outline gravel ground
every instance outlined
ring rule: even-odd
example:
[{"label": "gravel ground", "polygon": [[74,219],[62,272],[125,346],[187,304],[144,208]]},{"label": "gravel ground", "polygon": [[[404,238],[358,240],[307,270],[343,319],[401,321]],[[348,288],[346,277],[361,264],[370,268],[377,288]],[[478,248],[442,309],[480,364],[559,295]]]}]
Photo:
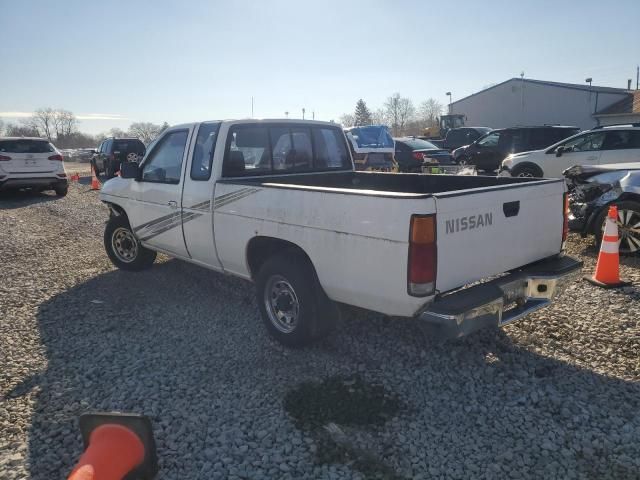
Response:
[{"label": "gravel ground", "polygon": [[[268,339],[259,319],[250,284],[164,257],[149,271],[134,274],[115,271],[101,247],[106,210],[86,185],[72,185],[68,197],[26,194],[0,195],[0,479],[64,479],[81,450],[77,419],[82,412],[116,410],[148,414],[153,421],[162,479],[271,478],[510,478],[615,479],[640,478],[640,325],[640,291],[631,286],[623,291],[602,290],[580,281],[571,286],[553,306],[502,330],[482,332],[459,341],[437,342],[423,336],[414,320],[391,320],[375,314],[351,313],[332,336],[310,349],[288,350]],[[585,271],[592,271],[595,254],[588,241],[572,235],[568,250],[586,262]],[[638,259],[623,259],[623,276],[640,286]],[[303,416],[320,411],[315,421]]]}]

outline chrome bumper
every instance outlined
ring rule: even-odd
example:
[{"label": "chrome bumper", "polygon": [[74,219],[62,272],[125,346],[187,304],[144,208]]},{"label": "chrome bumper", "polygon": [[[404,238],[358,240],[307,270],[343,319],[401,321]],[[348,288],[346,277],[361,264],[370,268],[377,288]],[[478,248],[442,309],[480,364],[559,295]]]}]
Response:
[{"label": "chrome bumper", "polygon": [[515,321],[550,304],[556,295],[572,282],[580,278],[582,263],[566,256],[546,260],[530,265],[497,279],[441,296],[428,306],[427,310],[419,315],[419,319],[423,321],[429,331],[450,338],[462,337],[484,327],[502,326]]}]

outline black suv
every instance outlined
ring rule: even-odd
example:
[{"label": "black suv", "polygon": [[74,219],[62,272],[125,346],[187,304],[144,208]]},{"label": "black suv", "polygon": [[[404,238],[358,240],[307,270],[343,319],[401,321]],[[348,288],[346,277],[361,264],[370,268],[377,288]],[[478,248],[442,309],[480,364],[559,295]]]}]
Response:
[{"label": "black suv", "polygon": [[142,159],[146,151],[144,143],[140,140],[136,138],[118,138],[110,137],[105,139],[93,153],[91,160],[97,174],[103,174],[108,178],[112,178],[120,169],[121,163],[127,161],[132,162],[136,162]]},{"label": "black suv", "polygon": [[454,152],[454,158],[460,163],[475,165],[478,170],[491,171],[497,170],[504,159],[510,154],[543,149],[579,132],[580,128],[571,126],[532,126],[530,127],[514,127],[494,130],[481,137],[466,147],[462,147]]},{"label": "black suv", "polygon": [[449,130],[447,133],[442,146],[450,151],[452,151],[462,146],[469,145],[482,136],[490,132],[493,129],[486,127],[462,127]]}]

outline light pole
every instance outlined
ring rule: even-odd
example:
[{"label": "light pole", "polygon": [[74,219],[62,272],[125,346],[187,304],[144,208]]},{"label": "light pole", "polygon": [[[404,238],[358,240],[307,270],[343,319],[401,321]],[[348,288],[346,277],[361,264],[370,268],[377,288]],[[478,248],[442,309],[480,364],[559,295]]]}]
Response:
[{"label": "light pole", "polygon": [[302,118],[304,121],[305,117],[305,111],[306,111],[304,107],[302,109]]},{"label": "light pole", "polygon": [[[585,79],[585,82],[589,84],[589,101],[591,101],[592,91],[592,77],[589,77]],[[597,108],[598,98],[596,94],[596,100],[593,113],[595,114],[597,110]]]},{"label": "light pole", "polygon": [[449,114],[453,113],[452,112],[452,94],[449,90],[449,92],[446,92],[446,94],[449,98]]},{"label": "light pole", "polygon": [[289,112],[287,111],[284,112],[287,119],[288,119]]}]

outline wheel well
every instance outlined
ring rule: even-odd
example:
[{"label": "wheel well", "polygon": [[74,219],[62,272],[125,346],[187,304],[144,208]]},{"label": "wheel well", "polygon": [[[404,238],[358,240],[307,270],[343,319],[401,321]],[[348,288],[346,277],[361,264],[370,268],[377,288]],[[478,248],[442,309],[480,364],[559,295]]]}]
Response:
[{"label": "wheel well", "polygon": [[540,167],[536,164],[531,162],[521,162],[523,163],[519,163],[513,167],[512,172],[513,174],[517,174],[518,171],[521,170],[525,168],[529,168],[534,170],[538,173],[540,177],[542,177],[544,173]]},{"label": "wheel well", "polygon": [[252,279],[257,274],[261,267],[267,259],[276,254],[286,250],[290,250],[292,254],[297,254],[301,255],[313,266],[312,262],[304,250],[294,243],[284,240],[272,237],[256,236],[251,239],[247,245],[246,254],[247,263]]},{"label": "wheel well", "polygon": [[111,216],[123,216],[128,219],[128,217],[124,209],[120,206],[116,204],[112,203],[105,202],[109,209],[110,215]]}]

